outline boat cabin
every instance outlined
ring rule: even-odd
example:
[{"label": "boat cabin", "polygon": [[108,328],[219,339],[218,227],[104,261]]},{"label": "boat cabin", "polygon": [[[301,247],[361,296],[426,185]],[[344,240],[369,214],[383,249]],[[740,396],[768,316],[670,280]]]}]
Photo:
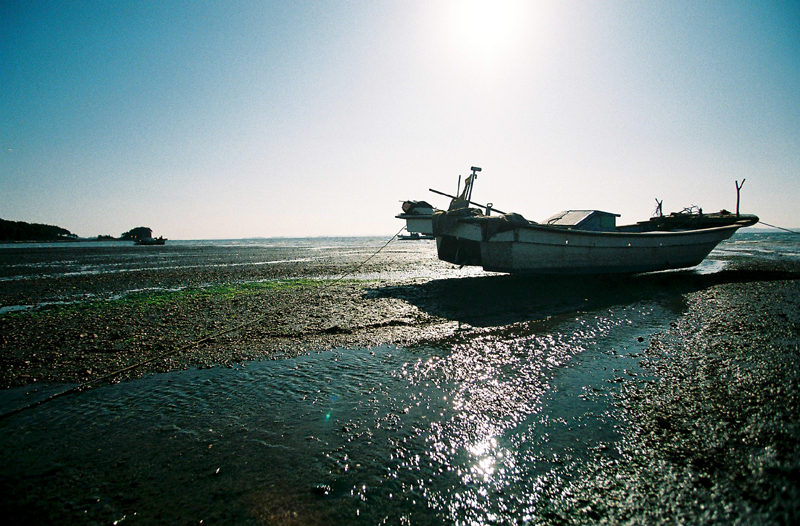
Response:
[{"label": "boat cabin", "polygon": [[433,206],[424,201],[405,201],[402,206],[403,213],[394,217],[406,220],[406,230],[411,234],[423,234],[428,240],[433,233],[432,226],[432,218],[434,211]]},{"label": "boat cabin", "polygon": [[616,230],[616,218],[621,215],[595,210],[567,210],[554,215],[543,222],[542,224],[550,226],[559,226],[578,230],[608,232]]}]

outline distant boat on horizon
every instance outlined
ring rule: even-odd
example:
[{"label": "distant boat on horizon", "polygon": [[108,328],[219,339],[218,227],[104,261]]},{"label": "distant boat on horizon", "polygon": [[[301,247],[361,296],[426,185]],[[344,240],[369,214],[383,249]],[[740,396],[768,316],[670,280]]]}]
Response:
[{"label": "distant boat on horizon", "polygon": [[431,240],[435,239],[434,236],[426,234],[421,234],[418,232],[411,232],[406,235],[399,235],[398,238],[403,241],[424,240]]},{"label": "distant boat on horizon", "polygon": [[136,245],[165,245],[167,239],[160,236],[161,237],[155,238],[151,238],[153,237],[147,238],[137,239],[135,242]]}]

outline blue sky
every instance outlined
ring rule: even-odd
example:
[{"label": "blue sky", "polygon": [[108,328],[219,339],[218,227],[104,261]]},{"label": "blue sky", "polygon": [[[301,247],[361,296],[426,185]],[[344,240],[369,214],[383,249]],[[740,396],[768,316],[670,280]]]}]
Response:
[{"label": "blue sky", "polygon": [[459,173],[466,176],[472,164],[483,167],[472,198],[539,221],[563,209],[595,208],[622,214],[621,223],[649,218],[659,197],[668,213],[694,204],[708,211],[736,208],[736,180],[748,179],[742,191],[742,212],[755,213],[768,223],[790,227],[800,226],[800,2],[660,2],[584,1],[558,2],[446,1],[298,2],[96,1],[34,2],[5,0],[0,11],[0,218],[60,225],[81,236],[116,235],[141,224],[171,239],[346,235],[391,235],[403,225],[395,216],[403,199],[424,199],[444,208],[446,200],[428,192],[428,187],[454,193]]}]

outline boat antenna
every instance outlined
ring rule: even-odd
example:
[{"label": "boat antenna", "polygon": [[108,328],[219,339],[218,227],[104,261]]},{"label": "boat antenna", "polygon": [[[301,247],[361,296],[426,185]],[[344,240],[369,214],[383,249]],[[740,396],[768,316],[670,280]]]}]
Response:
[{"label": "boat antenna", "polygon": [[663,200],[659,200],[656,198],[655,200],[657,204],[657,206],[653,214],[653,217],[662,217],[663,215],[663,210],[662,206],[663,204]]},{"label": "boat antenna", "polygon": [[460,189],[461,176],[459,173],[458,180],[456,195],[457,196],[459,195]]},{"label": "boat antenna", "polygon": [[739,214],[740,206],[740,191],[744,184],[746,179],[743,179],[741,184],[740,185],[737,179],[735,182],[737,191],[736,212],[736,216],[739,217],[740,213]]}]

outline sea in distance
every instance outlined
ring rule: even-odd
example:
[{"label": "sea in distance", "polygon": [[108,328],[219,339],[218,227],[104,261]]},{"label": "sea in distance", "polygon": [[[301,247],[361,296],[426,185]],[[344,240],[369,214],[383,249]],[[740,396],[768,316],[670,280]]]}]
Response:
[{"label": "sea in distance", "polygon": [[[563,518],[549,504],[604,463],[627,462],[621,442],[628,424],[624,412],[627,388],[659,380],[642,363],[652,336],[670,331],[687,310],[681,299],[668,295],[499,325],[488,322],[475,331],[406,347],[386,346],[326,350],[283,359],[248,362],[232,368],[188,369],[90,389],[54,400],[0,421],[2,488],[23,489],[0,497],[3,507],[19,515],[21,492],[33,496],[25,503],[56,523],[47,510],[59,511],[62,524],[455,524],[459,525],[593,523],[592,501],[574,505],[585,512]],[[282,279],[268,270],[289,263],[314,278],[331,279],[347,273],[349,279],[370,280],[375,287],[416,280],[459,279],[485,276],[483,271],[438,263],[432,241],[394,242],[383,248],[386,238],[317,238],[190,241],[168,241],[165,247],[135,247],[114,242],[0,245],[0,289],[5,313],[49,303],[108,300],[143,289],[141,275],[153,290],[205,285],[186,276],[220,275],[220,279]],[[800,242],[795,234],[750,230],[722,243],[692,274],[721,273],[732,260],[745,257],[760,261],[800,260]],[[70,386],[38,385],[0,391],[0,412],[5,412]],[[95,285],[79,290],[46,290],[48,283],[67,276],[82,277]],[[646,481],[655,496],[670,501],[677,486],[666,477]],[[15,291],[34,282],[44,288],[34,305]],[[384,263],[375,268],[360,265],[379,251]],[[699,505],[691,517],[705,524]]]}]

